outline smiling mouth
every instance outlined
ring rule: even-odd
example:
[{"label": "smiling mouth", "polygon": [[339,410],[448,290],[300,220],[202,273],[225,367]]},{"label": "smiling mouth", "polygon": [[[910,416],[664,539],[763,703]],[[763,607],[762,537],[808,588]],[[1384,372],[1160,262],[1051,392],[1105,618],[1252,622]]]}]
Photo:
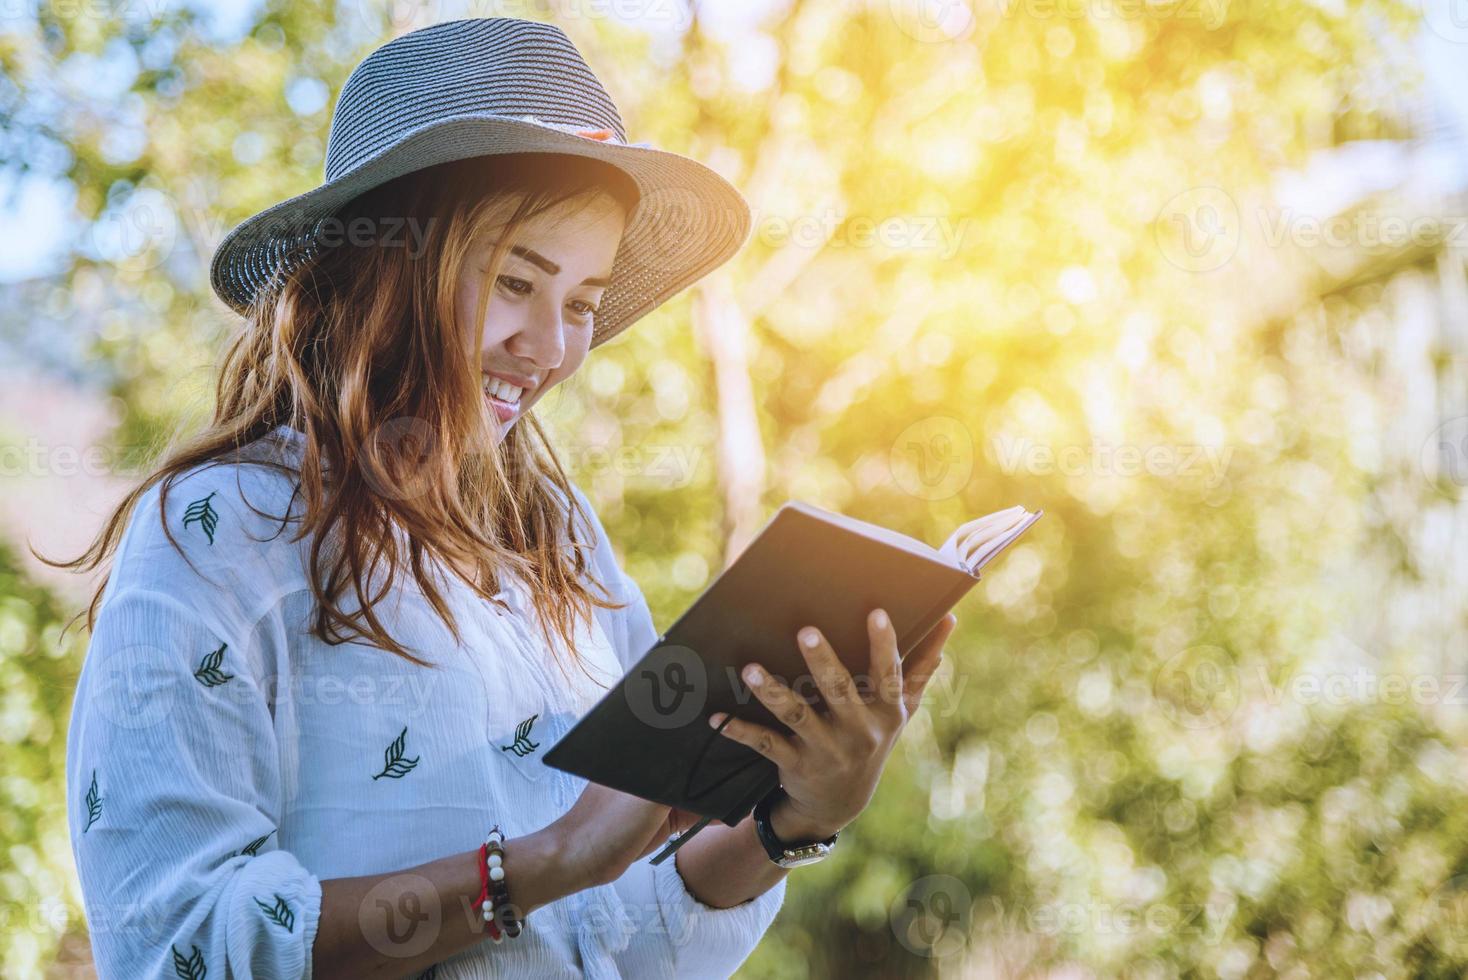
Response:
[{"label": "smiling mouth", "polygon": [[494,377],[484,376],[481,383],[482,392],[499,420],[507,423],[518,413],[524,394],[524,390]]}]

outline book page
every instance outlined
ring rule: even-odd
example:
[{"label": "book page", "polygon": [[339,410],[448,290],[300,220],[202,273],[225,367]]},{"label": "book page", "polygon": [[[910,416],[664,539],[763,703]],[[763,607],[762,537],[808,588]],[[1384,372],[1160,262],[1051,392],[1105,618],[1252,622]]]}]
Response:
[{"label": "book page", "polygon": [[1017,505],[968,522],[956,529],[938,551],[941,555],[956,566],[974,575],[995,556],[1031,526],[1044,511],[1032,513]]}]

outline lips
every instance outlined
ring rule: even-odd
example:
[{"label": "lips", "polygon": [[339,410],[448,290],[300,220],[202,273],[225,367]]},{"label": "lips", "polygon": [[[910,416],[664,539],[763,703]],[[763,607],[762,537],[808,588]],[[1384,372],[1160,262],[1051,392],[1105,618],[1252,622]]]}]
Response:
[{"label": "lips", "polygon": [[525,402],[525,396],[534,389],[536,383],[529,378],[517,375],[507,376],[486,370],[481,373],[481,389],[484,396],[489,403],[493,413],[502,424],[507,424],[519,414]]}]

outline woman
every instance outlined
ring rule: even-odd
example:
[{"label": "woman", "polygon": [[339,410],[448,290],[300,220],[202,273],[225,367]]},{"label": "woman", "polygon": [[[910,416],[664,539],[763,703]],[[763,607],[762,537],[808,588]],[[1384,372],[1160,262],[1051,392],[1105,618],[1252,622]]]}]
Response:
[{"label": "woman", "polygon": [[622,571],[591,503],[566,477],[530,409],[604,341],[729,257],[749,230],[748,208],[733,188],[697,162],[626,141],[616,108],[565,35],[552,26],[507,17],[449,22],[409,34],[375,51],[349,77],[334,112],[324,185],[245,222],[222,243],[211,267],[216,292],[246,318],[221,367],[213,424],[171,453],[120,507],[78,566],[94,567],[115,551],[113,571],[88,610],[93,636],[79,683],[67,750],[71,837],[102,977],[728,976],[754,948],[782,902],[787,871],[780,849],[830,840],[862,810],[955,622],[949,616],[902,666],[890,627],[876,610],[869,624],[874,694],[864,694],[823,639],[800,647],[832,711],[813,713],[777,678],[746,673],[757,697],[792,728],[785,735],[733,718],[722,731],[777,763],[784,789],[738,826],[711,825],[659,866],[640,861],[691,817],[545,768],[539,757],[658,637],[639,587]]}]

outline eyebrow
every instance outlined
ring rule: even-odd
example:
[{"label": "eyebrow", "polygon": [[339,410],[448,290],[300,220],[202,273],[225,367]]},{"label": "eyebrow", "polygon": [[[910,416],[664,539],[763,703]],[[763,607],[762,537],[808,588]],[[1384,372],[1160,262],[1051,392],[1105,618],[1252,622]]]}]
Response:
[{"label": "eyebrow", "polygon": [[[524,259],[551,275],[558,275],[562,268],[556,263],[531,249],[518,245],[512,245],[510,249],[511,253]],[[611,282],[608,277],[589,277],[583,280],[583,285],[601,286],[603,287],[610,286]]]}]

